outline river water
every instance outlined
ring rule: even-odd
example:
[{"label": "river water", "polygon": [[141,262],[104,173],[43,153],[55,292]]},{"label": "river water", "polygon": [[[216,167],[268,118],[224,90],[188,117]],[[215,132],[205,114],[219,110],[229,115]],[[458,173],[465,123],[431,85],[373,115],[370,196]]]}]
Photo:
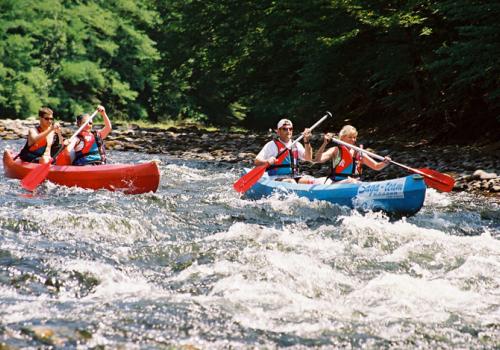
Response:
[{"label": "river water", "polygon": [[[198,349],[303,348],[380,348],[415,349],[497,348],[500,344],[500,215],[498,202],[464,193],[440,193],[429,189],[424,207],[415,217],[392,219],[380,213],[362,213],[323,202],[311,202],[295,197],[266,199],[255,201],[241,199],[231,186],[241,173],[237,165],[177,159],[165,156],[134,153],[111,152],[110,157],[113,162],[135,162],[159,158],[162,177],[159,192],[133,196],[117,193],[69,188],[44,183],[32,198],[21,190],[19,180],[6,179],[1,168],[0,191],[0,348],[96,348],[151,349],[164,348]],[[19,141],[0,141],[0,149],[22,146]]]}]

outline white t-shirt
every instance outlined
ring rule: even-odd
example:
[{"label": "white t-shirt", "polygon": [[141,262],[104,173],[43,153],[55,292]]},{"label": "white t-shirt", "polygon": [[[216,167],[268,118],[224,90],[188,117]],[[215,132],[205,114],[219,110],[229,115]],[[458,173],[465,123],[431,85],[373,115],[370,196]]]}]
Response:
[{"label": "white t-shirt", "polygon": [[[271,157],[277,157],[278,153],[278,148],[275,142],[273,141],[269,141],[269,142],[265,144],[261,151],[258,153],[257,157],[261,160],[265,161]],[[296,147],[298,151],[298,155],[300,160],[305,160],[305,150],[303,145],[298,142],[294,145],[294,149]],[[288,143],[284,143],[287,148],[290,148],[293,142],[291,139]]]}]

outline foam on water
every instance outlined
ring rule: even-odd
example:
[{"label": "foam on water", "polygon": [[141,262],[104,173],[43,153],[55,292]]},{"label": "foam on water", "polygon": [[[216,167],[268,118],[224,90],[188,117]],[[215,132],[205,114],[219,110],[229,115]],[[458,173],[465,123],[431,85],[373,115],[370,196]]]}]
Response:
[{"label": "foam on water", "polygon": [[129,217],[123,217],[123,215],[99,212],[82,212],[77,208],[72,211],[59,209],[47,208],[34,213],[29,211],[25,212],[23,216],[29,220],[37,221],[41,227],[51,228],[54,234],[60,235],[63,234],[65,238],[69,238],[77,232],[79,240],[84,240],[89,241],[98,240],[119,241],[123,243],[133,243],[137,238],[142,237],[148,234],[148,227],[137,218],[132,215]]},{"label": "foam on water", "polygon": [[470,291],[464,291],[445,280],[428,280],[424,278],[417,278],[406,275],[400,275],[385,273],[370,281],[361,288],[349,295],[346,302],[351,305],[353,310],[357,310],[366,315],[365,322],[392,322],[404,319],[426,323],[444,322],[454,313],[465,314],[485,311],[489,305],[483,301],[481,295]]},{"label": "foam on water", "polygon": [[16,296],[14,304],[2,304],[2,320],[5,324],[14,323],[20,323],[35,319],[42,319],[58,315],[57,308],[52,307],[51,300],[45,296],[35,297],[22,297]]},{"label": "foam on water", "polygon": [[424,206],[431,206],[435,208],[445,208],[450,206],[453,202],[450,196],[445,193],[441,192],[438,191],[432,188],[427,188],[426,193],[424,204]]},{"label": "foam on water", "polygon": [[[452,271],[464,262],[456,257],[473,252],[491,256],[493,267],[498,265],[500,248],[499,242],[488,236],[464,237],[450,236],[438,230],[421,228],[404,220],[393,222],[379,212],[365,215],[355,213],[341,218],[340,226],[324,225],[313,231],[302,225],[286,225],[280,229],[240,223],[233,225],[228,230],[206,238],[206,242],[219,241],[242,247],[231,260],[218,260],[212,265],[193,265],[177,276],[178,280],[211,275],[219,276],[209,295],[195,296],[201,303],[218,305],[234,316],[241,324],[275,332],[295,332],[305,335],[328,330],[335,326],[335,322],[363,322],[372,324],[410,320],[417,323],[439,323],[457,315],[472,322],[480,322],[478,315],[486,315],[491,322],[498,322],[498,317],[490,312],[492,308],[498,307],[498,283],[494,269],[490,276],[494,282],[484,290],[466,289]],[[372,271],[355,278],[352,271],[361,267],[365,270],[368,265]],[[401,273],[391,273],[384,270],[388,264],[396,264]]]},{"label": "foam on water", "polygon": [[102,299],[106,301],[111,301],[116,299],[129,298],[133,298],[154,297],[156,290],[154,286],[149,284],[147,280],[135,271],[126,271],[118,270],[111,265],[100,262],[92,261],[77,260],[75,261],[68,261],[60,266],[64,271],[75,271],[90,276],[98,281],[94,290],[82,299]]},{"label": "foam on water", "polygon": [[[330,348],[443,348],[492,347],[500,342],[498,331],[500,302],[500,224],[496,205],[469,195],[428,191],[424,208],[416,216],[398,219],[379,213],[362,213],[321,201],[311,202],[299,197],[277,195],[251,202],[233,191],[231,185],[238,178],[239,168],[226,164],[186,161],[161,157],[162,182],[157,193],[132,196],[104,191],[90,191],[44,183],[31,198],[20,196],[19,180],[0,181],[0,341],[16,347],[44,347],[43,343],[23,333],[26,326],[48,325],[63,338],[69,328],[74,333],[84,329],[92,338],[82,341],[82,347],[156,348],[160,347],[237,348],[321,347]],[[112,152],[119,160],[144,159],[146,155]],[[13,341],[8,334],[18,334]]]}]

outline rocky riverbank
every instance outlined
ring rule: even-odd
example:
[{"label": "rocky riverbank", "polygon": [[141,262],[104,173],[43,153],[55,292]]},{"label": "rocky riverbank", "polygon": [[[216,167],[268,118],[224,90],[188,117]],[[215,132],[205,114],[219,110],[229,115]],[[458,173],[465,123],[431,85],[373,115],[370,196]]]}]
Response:
[{"label": "rocky riverbank", "polygon": [[[142,128],[135,125],[115,125],[113,131],[105,141],[108,150],[134,151],[155,154],[167,154],[181,158],[236,163],[248,166],[260,149],[271,137],[271,133],[232,133],[221,131],[205,131],[193,126],[178,128],[173,127],[166,130],[155,128]],[[455,145],[437,146],[422,142],[416,142],[387,137],[382,143],[380,135],[361,135],[358,141],[381,155],[390,155],[394,160],[415,168],[425,167],[451,174],[457,180],[454,191],[478,192],[499,198],[500,190],[500,141],[490,145],[459,146]],[[7,140],[25,138],[29,127],[34,126],[37,121],[0,119],[0,137]],[[365,174],[366,179],[384,179],[405,174],[406,171],[396,166],[391,166],[380,172],[375,172],[368,169]],[[318,176],[324,175],[329,171],[328,165],[304,165],[304,172]],[[77,129],[70,123],[62,123],[64,136],[70,135]],[[316,133],[312,141],[313,149],[321,144],[321,133]]]}]

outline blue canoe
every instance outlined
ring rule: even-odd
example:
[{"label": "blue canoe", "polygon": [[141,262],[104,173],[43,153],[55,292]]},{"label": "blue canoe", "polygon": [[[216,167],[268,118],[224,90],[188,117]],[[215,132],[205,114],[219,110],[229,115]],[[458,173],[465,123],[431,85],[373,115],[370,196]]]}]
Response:
[{"label": "blue canoe", "polygon": [[384,211],[390,214],[405,215],[412,215],[419,211],[423,205],[425,197],[426,187],[423,177],[419,175],[411,175],[404,177],[382,181],[352,183],[346,184],[298,184],[279,181],[265,173],[254,186],[251,187],[245,194],[246,198],[253,199],[259,199],[276,193],[289,194],[293,193],[300,197],[305,197],[311,200],[322,200],[343,206],[363,210]]}]

